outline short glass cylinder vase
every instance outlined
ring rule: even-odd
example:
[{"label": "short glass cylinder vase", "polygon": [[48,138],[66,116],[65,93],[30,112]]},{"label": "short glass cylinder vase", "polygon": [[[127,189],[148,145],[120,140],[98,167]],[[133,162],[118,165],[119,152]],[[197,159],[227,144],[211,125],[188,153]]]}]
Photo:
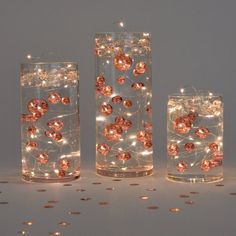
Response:
[{"label": "short glass cylinder vase", "polygon": [[211,93],[205,93],[198,92],[191,94],[186,94],[182,93],[169,96],[167,112],[167,152],[168,156],[167,165],[167,177],[169,180],[185,182],[215,182],[223,180],[223,169],[222,165],[223,159],[223,106],[222,97]]},{"label": "short glass cylinder vase", "polygon": [[144,176],[152,174],[153,168],[152,126],[152,93],[151,60],[150,33],[144,33],[114,32],[112,33],[96,33],[95,44],[96,76],[95,88],[96,90],[96,170],[99,175],[115,177],[135,177]]},{"label": "short glass cylinder vase", "polygon": [[29,63],[21,64],[20,85],[21,83],[21,122],[22,174],[24,180],[36,182],[63,182],[73,180],[80,176],[80,137],[79,133],[80,129],[79,114],[79,101],[78,97],[79,81],[78,67],[77,63],[63,62],[45,62],[41,63]]}]

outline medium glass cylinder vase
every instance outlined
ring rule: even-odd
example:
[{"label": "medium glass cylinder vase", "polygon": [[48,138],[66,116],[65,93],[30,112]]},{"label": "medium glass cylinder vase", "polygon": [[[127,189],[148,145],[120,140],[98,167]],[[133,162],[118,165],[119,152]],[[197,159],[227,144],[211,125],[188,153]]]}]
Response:
[{"label": "medium glass cylinder vase", "polygon": [[21,89],[21,132],[22,154],[22,171],[24,180],[40,182],[62,182],[77,179],[80,175],[80,139],[78,88],[79,84],[78,65],[75,63],[59,62],[57,63],[26,63],[21,65],[21,73],[20,77]]},{"label": "medium glass cylinder vase", "polygon": [[195,93],[186,94],[182,93],[169,96],[167,112],[167,151],[168,155],[167,176],[169,180],[185,182],[213,182],[223,180],[223,169],[222,165],[223,159],[223,104],[221,96],[210,93],[205,93],[197,92]]},{"label": "medium glass cylinder vase", "polygon": [[118,33],[100,33],[96,34],[95,43],[96,77],[96,83],[95,87],[96,91],[96,169],[98,174],[106,176],[119,177],[134,177],[150,175],[153,169],[152,125],[152,103],[151,105],[152,93],[151,62],[150,33],[143,33],[116,32]]}]

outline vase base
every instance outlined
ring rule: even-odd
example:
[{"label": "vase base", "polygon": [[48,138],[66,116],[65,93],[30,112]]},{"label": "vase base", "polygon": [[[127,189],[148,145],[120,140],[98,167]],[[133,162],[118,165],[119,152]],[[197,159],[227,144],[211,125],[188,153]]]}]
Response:
[{"label": "vase base", "polygon": [[100,169],[97,168],[97,174],[100,175],[110,177],[122,178],[126,178],[141,177],[151,175],[153,173],[153,169],[144,170],[134,171],[116,171]]},{"label": "vase base", "polygon": [[167,180],[175,182],[179,182],[194,183],[210,183],[219,182],[223,180],[223,174],[221,175],[208,175],[198,174],[200,175],[194,174],[183,175],[179,174],[167,174]]},{"label": "vase base", "polygon": [[72,181],[78,179],[80,176],[80,174],[78,175],[68,177],[58,178],[41,178],[33,177],[26,175],[22,175],[22,180],[29,182],[47,183],[60,183]]}]

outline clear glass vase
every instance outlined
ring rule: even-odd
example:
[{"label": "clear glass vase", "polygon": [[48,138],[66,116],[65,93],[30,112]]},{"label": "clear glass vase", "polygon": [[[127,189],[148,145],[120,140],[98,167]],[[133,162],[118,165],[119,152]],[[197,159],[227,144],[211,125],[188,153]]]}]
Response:
[{"label": "clear glass vase", "polygon": [[64,62],[44,62],[42,63],[29,63],[21,64],[20,85],[21,83],[21,132],[22,154],[22,169],[23,179],[28,181],[45,182],[61,182],[75,179],[80,176],[80,137],[79,133],[80,127],[79,117],[78,90],[79,83],[78,66],[76,63]]},{"label": "clear glass vase", "polygon": [[152,127],[152,106],[151,102],[152,94],[151,61],[150,34],[146,33],[115,32],[111,33],[96,33],[95,44],[96,76],[96,83],[95,87],[96,91],[96,168],[98,174],[106,176],[119,177],[133,177],[151,175],[153,168]]},{"label": "clear glass vase", "polygon": [[167,177],[169,180],[185,182],[215,182],[223,179],[223,169],[222,165],[223,159],[223,104],[221,96],[210,93],[205,93],[198,92],[187,94],[182,93],[169,96],[167,112],[167,152],[168,156],[167,165]]}]

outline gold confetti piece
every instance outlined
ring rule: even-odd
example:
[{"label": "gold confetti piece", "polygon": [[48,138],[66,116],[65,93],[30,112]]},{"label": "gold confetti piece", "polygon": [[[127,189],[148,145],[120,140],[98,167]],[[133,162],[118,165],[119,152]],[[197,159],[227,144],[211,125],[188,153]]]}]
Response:
[{"label": "gold confetti piece", "polygon": [[146,191],[156,191],[156,188],[147,188]]},{"label": "gold confetti piece", "polygon": [[112,181],[118,182],[123,180],[120,179],[114,179]]},{"label": "gold confetti piece", "polygon": [[24,225],[28,225],[29,226],[33,225],[33,222],[31,221],[26,221],[22,223]]},{"label": "gold confetti piece", "polygon": [[195,191],[191,191],[190,194],[199,194],[199,192]]},{"label": "gold confetti piece", "polygon": [[231,192],[230,195],[232,195],[236,196],[236,192]]},{"label": "gold confetti piece", "polygon": [[223,184],[217,184],[214,186],[219,187],[223,187],[225,185]]},{"label": "gold confetti piece", "polygon": [[54,231],[56,232],[49,232],[49,235],[58,236],[62,234],[58,231]]},{"label": "gold confetti piece", "polygon": [[130,186],[138,186],[140,184],[136,183],[131,183]]},{"label": "gold confetti piece", "polygon": [[0,184],[4,184],[8,183],[8,181],[0,181]]},{"label": "gold confetti piece", "polygon": [[89,197],[84,197],[79,200],[85,201],[88,201],[92,199]]},{"label": "gold confetti piece", "polygon": [[38,189],[37,192],[46,192],[48,190],[44,189]]},{"label": "gold confetti piece", "polygon": [[91,184],[96,185],[100,185],[102,183],[100,182],[94,182]]},{"label": "gold confetti piece", "polygon": [[194,201],[190,201],[192,200],[188,201],[185,201],[185,204],[189,205],[193,205],[194,203]]},{"label": "gold confetti piece", "polygon": [[53,200],[49,200],[48,203],[53,204],[58,203],[60,201]]},{"label": "gold confetti piece", "polygon": [[63,186],[72,186],[72,184],[63,184]]},{"label": "gold confetti piece", "polygon": [[73,215],[79,215],[82,214],[78,211],[69,211],[68,214]]},{"label": "gold confetti piece", "polygon": [[109,202],[103,201],[98,203],[100,204],[98,205],[100,205],[104,206],[109,204]]},{"label": "gold confetti piece", "polygon": [[173,213],[179,213],[180,212],[180,208],[170,208],[169,211]]},{"label": "gold confetti piece", "polygon": [[191,196],[184,194],[179,195],[180,198],[189,198]]},{"label": "gold confetti piece", "polygon": [[75,191],[79,192],[83,192],[87,190],[83,189],[78,189]]},{"label": "gold confetti piece", "polygon": [[105,189],[111,191],[112,191],[116,189],[113,187],[109,187]]},{"label": "gold confetti piece", "polygon": [[65,221],[62,221],[58,223],[59,226],[66,227],[72,225],[70,223]]},{"label": "gold confetti piece", "polygon": [[52,205],[45,205],[42,207],[47,208],[54,208],[54,206]]},{"label": "gold confetti piece", "polygon": [[155,205],[150,205],[152,206],[148,206],[147,209],[154,210],[158,209],[159,207]]},{"label": "gold confetti piece", "polygon": [[18,234],[25,235],[29,233],[27,230],[21,230],[17,232]]},{"label": "gold confetti piece", "polygon": [[147,196],[140,196],[139,198],[143,200],[146,200],[150,198]]}]

